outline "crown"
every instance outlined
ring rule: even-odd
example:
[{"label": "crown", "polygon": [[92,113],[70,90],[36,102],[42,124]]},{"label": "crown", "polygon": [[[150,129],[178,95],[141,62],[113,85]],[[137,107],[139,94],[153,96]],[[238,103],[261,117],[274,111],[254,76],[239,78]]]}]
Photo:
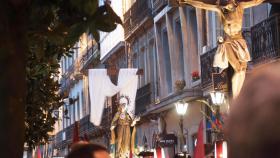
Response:
[{"label": "crown", "polygon": [[122,94],[119,98],[119,100],[123,98],[127,100],[128,106],[130,104],[130,100],[129,96],[123,95]]}]

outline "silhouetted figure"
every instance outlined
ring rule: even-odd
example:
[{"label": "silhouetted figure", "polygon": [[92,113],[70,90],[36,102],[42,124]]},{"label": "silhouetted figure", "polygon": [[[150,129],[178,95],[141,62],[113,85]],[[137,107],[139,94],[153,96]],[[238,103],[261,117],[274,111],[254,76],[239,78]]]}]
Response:
[{"label": "silhouetted figure", "polygon": [[280,158],[280,70],[280,64],[268,66],[253,71],[245,82],[244,87],[238,97],[231,106],[229,117],[226,124],[226,136],[228,140],[229,158]]},{"label": "silhouetted figure", "polygon": [[72,149],[67,158],[110,158],[109,155],[109,154],[106,148],[102,146],[94,144],[87,144],[83,143],[81,144],[75,144]]}]

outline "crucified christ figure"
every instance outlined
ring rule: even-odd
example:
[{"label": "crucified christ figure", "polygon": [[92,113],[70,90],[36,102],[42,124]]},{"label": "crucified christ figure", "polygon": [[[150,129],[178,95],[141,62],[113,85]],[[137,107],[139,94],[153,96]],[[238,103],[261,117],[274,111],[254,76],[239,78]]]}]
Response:
[{"label": "crucified christ figure", "polygon": [[246,42],[242,35],[242,31],[243,13],[245,8],[256,6],[262,3],[265,0],[253,0],[246,2],[238,2],[235,0],[218,0],[216,5],[209,4],[198,1],[192,0],[179,0],[180,5],[186,3],[198,8],[217,12],[223,25],[223,28],[226,35],[225,41],[220,42],[219,40],[220,44],[215,55],[214,60],[213,66],[221,68],[222,70],[228,67],[228,62],[232,66],[235,72],[232,79],[232,88],[233,98],[237,97],[242,87],[245,77],[247,66],[247,62],[250,61],[250,56]]}]

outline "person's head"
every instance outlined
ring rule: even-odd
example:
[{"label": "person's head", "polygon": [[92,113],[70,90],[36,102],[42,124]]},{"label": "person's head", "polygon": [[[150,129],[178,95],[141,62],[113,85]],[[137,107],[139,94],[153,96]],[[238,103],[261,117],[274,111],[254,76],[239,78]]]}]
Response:
[{"label": "person's head", "polygon": [[237,4],[236,0],[217,0],[216,4],[220,6],[224,9],[228,10],[229,11],[233,10],[237,5]]},{"label": "person's head", "polygon": [[280,64],[277,65],[269,66],[251,73],[249,77],[247,78],[239,96],[233,103],[231,106],[229,117],[227,121],[225,134],[228,141],[229,155],[230,158],[249,158],[280,157],[280,109]]},{"label": "person's head", "polygon": [[111,5],[111,0],[104,0],[105,3],[109,5]]},{"label": "person's head", "polygon": [[119,100],[120,108],[121,112],[123,112],[127,111],[127,110],[129,103],[129,99],[127,97],[123,96],[121,96]]},{"label": "person's head", "polygon": [[67,157],[68,158],[109,158],[109,154],[107,149],[104,147],[99,145],[93,144],[78,144],[71,150]]}]

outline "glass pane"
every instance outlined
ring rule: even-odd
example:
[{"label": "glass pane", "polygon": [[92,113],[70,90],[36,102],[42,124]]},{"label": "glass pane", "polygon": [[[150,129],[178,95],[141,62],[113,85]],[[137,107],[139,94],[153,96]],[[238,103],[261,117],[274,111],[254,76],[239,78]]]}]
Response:
[{"label": "glass pane", "polygon": [[163,49],[164,61],[166,77],[166,80],[168,88],[168,93],[171,93],[172,91],[172,85],[171,68],[171,64],[169,50],[168,36],[167,31],[166,29],[162,31],[162,43]]}]

